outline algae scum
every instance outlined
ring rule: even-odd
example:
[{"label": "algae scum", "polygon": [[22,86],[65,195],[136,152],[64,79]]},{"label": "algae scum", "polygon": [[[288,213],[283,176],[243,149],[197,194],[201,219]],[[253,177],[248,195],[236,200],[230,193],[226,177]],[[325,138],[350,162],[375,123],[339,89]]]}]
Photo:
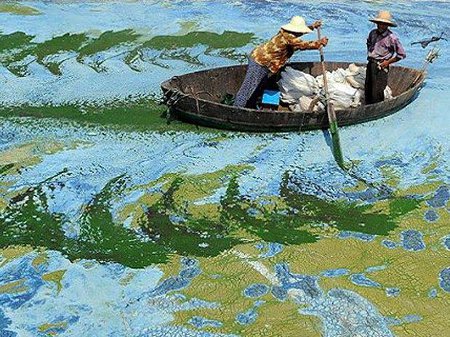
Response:
[{"label": "algae scum", "polygon": [[[125,177],[119,177],[109,182],[83,209],[79,217],[79,227],[77,237],[66,237],[64,231],[64,215],[49,212],[45,190],[59,188],[54,182],[41,183],[13,197],[2,213],[0,227],[3,234],[0,243],[0,247],[6,248],[13,245],[29,245],[37,249],[41,247],[59,251],[72,260],[91,258],[105,262],[117,262],[130,267],[138,268],[167,261],[167,255],[176,253],[191,256],[215,256],[241,243],[252,241],[277,242],[283,244],[299,244],[316,242],[319,238],[318,231],[314,227],[326,223],[338,231],[350,231],[374,235],[386,235],[396,227],[397,219],[418,207],[419,201],[406,198],[392,198],[387,205],[387,214],[371,210],[374,205],[364,206],[341,202],[327,202],[313,196],[297,193],[289,187],[289,178],[286,174],[280,187],[280,196],[266,204],[263,200],[252,200],[240,194],[236,176],[231,177],[224,195],[218,204],[205,205],[209,210],[202,217],[191,213],[192,203],[177,192],[186,185],[180,177],[173,178],[160,192],[143,196],[139,199],[155,200],[151,203],[135,202],[133,207],[144,210],[135,221],[140,232],[151,240],[141,241],[133,230],[124,228],[122,223],[115,224],[110,211],[112,199],[120,197],[126,182]],[[2,168],[3,174],[13,168],[10,164]],[[202,177],[190,177],[190,179],[202,179]]]},{"label": "algae scum", "polygon": [[[416,101],[392,117],[340,130],[349,172],[342,171],[334,162],[323,132],[268,134],[233,133],[198,127],[169,119],[160,100],[159,82],[177,74],[246,62],[246,54],[257,44],[275,33],[274,29],[294,15],[309,13],[308,21],[323,17],[330,40],[327,58],[365,62],[364,41],[371,24],[364,21],[385,3],[352,3],[244,2],[134,2],[8,1],[0,4],[0,81],[2,88],[0,95],[0,336],[354,336],[445,336],[449,328],[445,313],[450,309],[450,187],[448,161],[448,44],[441,44],[443,57],[430,67],[427,84]],[[408,45],[432,31],[448,31],[448,10],[432,2],[418,2],[414,14],[406,3],[388,4],[401,24],[396,30],[407,48],[405,65],[419,67],[426,51]],[[304,52],[299,59],[317,61],[316,53]]]},{"label": "algae scum", "polygon": [[[134,72],[142,72],[143,64],[152,65],[158,68],[170,68],[165,60],[178,60],[199,66],[205,65],[196,57],[191,55],[194,47],[201,46],[205,48],[204,55],[216,54],[231,60],[244,60],[246,55],[235,52],[236,48],[245,46],[255,39],[253,34],[227,31],[220,34],[211,32],[195,31],[176,36],[143,36],[132,29],[102,32],[96,38],[85,33],[77,34],[67,33],[42,42],[34,42],[35,36],[20,32],[8,34],[0,34],[0,64],[16,77],[30,77],[30,66],[35,63],[41,66],[54,76],[63,76],[62,69],[65,62],[72,61],[89,68],[96,72],[107,72],[106,60],[117,59]],[[67,118],[83,121],[140,127],[164,128],[164,120],[158,117],[165,112],[165,108],[159,106],[159,98],[152,92],[144,93],[140,92],[126,95],[126,100],[122,97],[107,97],[105,101],[101,96],[94,100],[81,99],[76,97],[59,104],[49,101],[36,102],[25,99],[15,101],[11,104],[8,97],[0,109],[0,116],[29,116]],[[149,117],[148,110],[159,111]]]},{"label": "algae scum", "polygon": [[[245,59],[246,55],[233,53],[234,48],[243,47],[254,39],[253,33],[242,33],[226,31],[221,34],[203,31],[195,31],[177,36],[154,36],[148,40],[131,28],[117,31],[105,31],[95,38],[85,33],[77,34],[67,33],[42,42],[33,42],[35,36],[20,32],[0,35],[0,61],[3,66],[16,76],[23,77],[29,75],[29,64],[35,62],[43,66],[54,75],[62,75],[61,67],[63,62],[73,57],[77,62],[92,68],[95,72],[107,71],[103,65],[106,60],[115,57],[121,57],[123,61],[131,70],[139,72],[139,62],[147,62],[164,68],[168,67],[162,60],[178,59],[201,66],[201,61],[196,57],[191,56],[190,50],[194,47],[201,45],[205,47],[205,56],[214,53],[233,59]],[[124,45],[131,46],[130,50],[101,58],[100,53],[120,48]],[[65,54],[66,58],[58,59]],[[28,58],[30,62],[23,62]]]}]

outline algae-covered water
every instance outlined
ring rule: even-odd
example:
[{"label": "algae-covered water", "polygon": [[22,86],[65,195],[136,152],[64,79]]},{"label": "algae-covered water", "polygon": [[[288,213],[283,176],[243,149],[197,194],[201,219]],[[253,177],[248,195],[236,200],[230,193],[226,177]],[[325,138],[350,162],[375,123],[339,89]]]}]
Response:
[{"label": "algae-covered water", "polygon": [[[302,133],[254,134],[220,131],[167,120],[160,98],[159,82],[175,75],[220,66],[244,63],[248,52],[295,15],[304,15],[308,22],[323,18],[323,33],[331,39],[325,50],[326,59],[365,62],[365,39],[372,26],[368,19],[380,9],[391,9],[399,25],[396,30],[408,52],[402,65],[420,68],[428,49],[410,43],[449,31],[450,6],[447,1],[84,1],[5,1],[0,4],[0,336],[387,336],[446,336],[450,328],[450,245],[449,96],[450,65],[448,41],[439,42],[441,57],[430,65],[426,84],[415,101],[391,117],[339,130],[345,158],[352,170],[343,172],[333,160],[328,135],[322,131]],[[317,50],[295,54],[294,60],[317,61]]]}]

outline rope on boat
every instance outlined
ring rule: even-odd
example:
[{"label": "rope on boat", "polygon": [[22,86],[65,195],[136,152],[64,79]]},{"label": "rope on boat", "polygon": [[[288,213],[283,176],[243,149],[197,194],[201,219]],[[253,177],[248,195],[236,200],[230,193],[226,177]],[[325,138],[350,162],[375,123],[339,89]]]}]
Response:
[{"label": "rope on boat", "polygon": [[[166,111],[166,118],[168,122],[171,120],[171,111],[174,106],[180,102],[183,98],[187,98],[191,97],[195,99],[197,113],[200,114],[200,108],[199,99],[198,95],[202,94],[206,94],[213,98],[213,95],[207,91],[203,91],[195,92],[191,85],[188,87],[191,92],[189,95],[178,90],[172,89],[165,94],[163,96],[160,103],[161,104],[167,105],[168,109]],[[172,79],[180,81],[179,77],[175,77]]]},{"label": "rope on boat", "polygon": [[195,99],[196,103],[196,105],[197,113],[200,114],[199,99],[198,95],[203,94],[207,94],[211,97],[213,97],[214,96],[210,93],[206,91],[195,92],[191,85],[189,88],[191,92],[191,96]]},{"label": "rope on boat", "polygon": [[172,90],[169,95],[164,95],[162,99],[161,104],[163,104],[167,105],[166,116],[167,122],[170,122],[171,118],[171,113],[172,107],[176,105],[179,101],[187,96],[176,90]]}]

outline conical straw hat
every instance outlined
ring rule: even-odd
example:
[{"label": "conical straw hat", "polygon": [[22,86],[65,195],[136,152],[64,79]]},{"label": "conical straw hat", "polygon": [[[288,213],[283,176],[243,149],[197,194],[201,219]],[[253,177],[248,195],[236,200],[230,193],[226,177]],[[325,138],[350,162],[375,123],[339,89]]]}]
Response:
[{"label": "conical straw hat", "polygon": [[294,16],[288,24],[282,26],[281,28],[287,31],[297,33],[309,33],[313,31],[307,26],[303,17],[298,16]]},{"label": "conical straw hat", "polygon": [[368,20],[375,23],[384,23],[389,25],[390,26],[396,27],[397,25],[393,20],[391,13],[388,11],[380,11],[377,17]]}]

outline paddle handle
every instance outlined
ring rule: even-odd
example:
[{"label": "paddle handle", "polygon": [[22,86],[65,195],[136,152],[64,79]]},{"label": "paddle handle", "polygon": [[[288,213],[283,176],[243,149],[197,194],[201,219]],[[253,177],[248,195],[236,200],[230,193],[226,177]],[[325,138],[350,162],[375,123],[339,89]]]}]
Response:
[{"label": "paddle handle", "polygon": [[[330,101],[330,97],[329,94],[327,77],[326,66],[325,64],[323,47],[322,44],[319,49],[320,54],[320,58],[323,76],[324,87],[325,97],[327,105],[328,116],[331,124],[332,120],[334,122],[337,120],[336,117],[334,110]],[[318,40],[321,40],[321,29],[319,26],[317,29]]]},{"label": "paddle handle", "polygon": [[[323,46],[321,45],[319,49],[320,54],[320,58],[323,76],[324,88],[325,96],[327,107],[327,112],[330,128],[330,132],[332,137],[333,149],[333,154],[338,165],[342,168],[344,168],[344,162],[343,157],[338,130],[337,120],[333,105],[330,100],[325,62],[324,57]],[[321,31],[320,27],[317,27],[318,40],[322,39],[321,38]]]}]

